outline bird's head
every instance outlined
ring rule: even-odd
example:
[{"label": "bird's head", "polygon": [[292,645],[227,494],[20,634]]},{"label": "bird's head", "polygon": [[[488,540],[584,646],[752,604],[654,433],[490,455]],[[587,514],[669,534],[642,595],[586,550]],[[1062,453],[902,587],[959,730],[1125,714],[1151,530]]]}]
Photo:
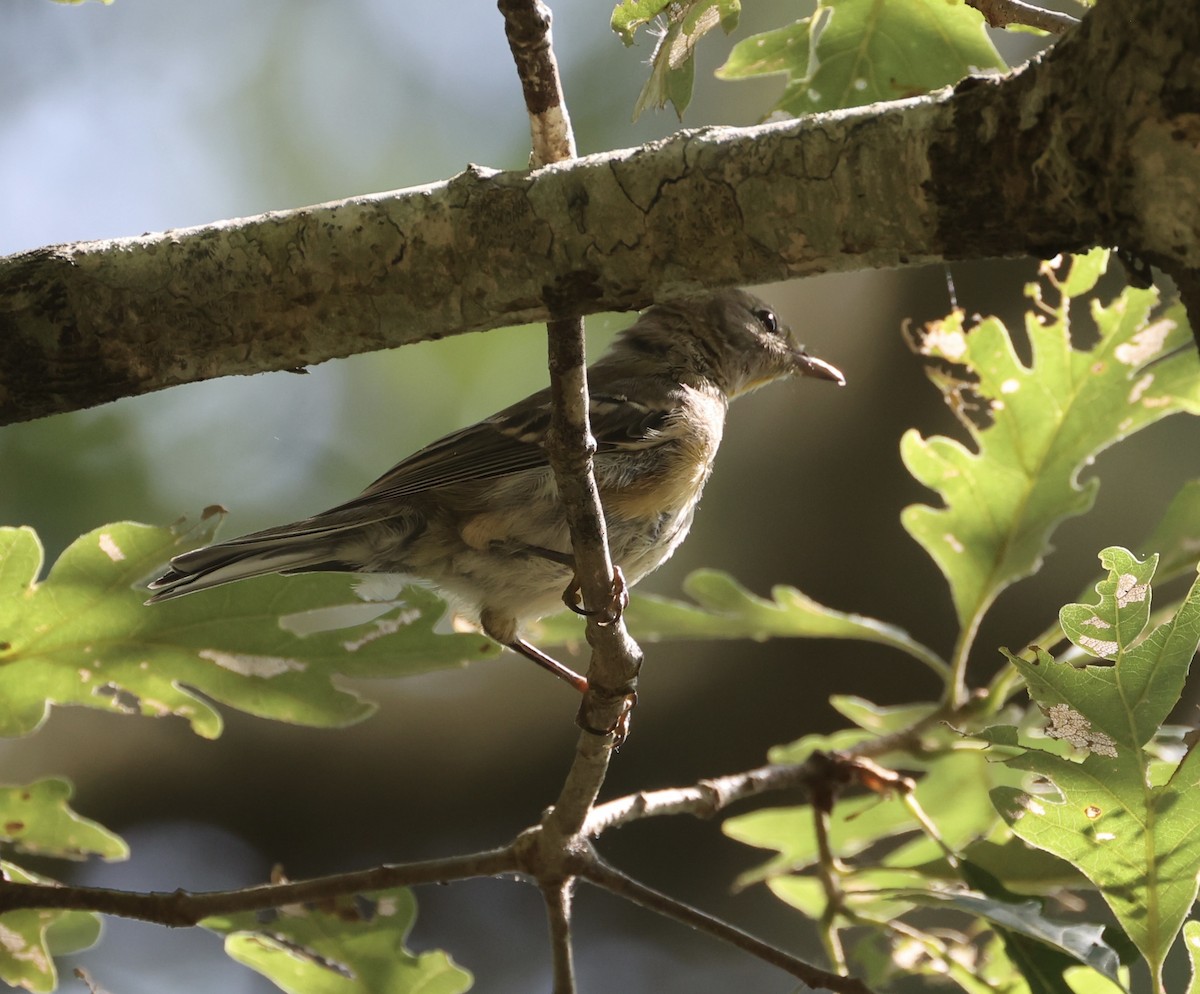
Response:
[{"label": "bird's head", "polygon": [[653,306],[642,313],[638,321],[624,332],[616,347],[622,352],[664,362],[683,380],[695,377],[709,380],[731,398],[783,377],[799,374],[844,384],[844,375],[832,365],[807,353],[769,305],[750,293],[736,289],[724,289]]}]

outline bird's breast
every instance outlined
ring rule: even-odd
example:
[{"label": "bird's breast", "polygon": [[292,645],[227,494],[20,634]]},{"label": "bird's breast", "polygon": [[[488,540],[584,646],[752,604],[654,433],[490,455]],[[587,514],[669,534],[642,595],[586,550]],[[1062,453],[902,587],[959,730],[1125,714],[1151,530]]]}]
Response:
[{"label": "bird's breast", "polygon": [[697,394],[690,398],[654,445],[609,456],[603,463],[597,459],[598,481],[606,511],[609,515],[630,520],[655,519],[691,508],[699,499],[710,472],[722,436],[725,406],[719,399]]}]

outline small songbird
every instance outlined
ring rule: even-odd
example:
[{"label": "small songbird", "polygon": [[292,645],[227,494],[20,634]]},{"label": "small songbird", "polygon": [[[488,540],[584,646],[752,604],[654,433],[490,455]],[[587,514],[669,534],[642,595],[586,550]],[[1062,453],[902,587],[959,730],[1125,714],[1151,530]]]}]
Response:
[{"label": "small songbird", "polygon": [[[472,426],[446,436],[400,462],[351,501],[308,518],[188,552],[172,559],[168,571],[149,585],[154,603],[248,577],[321,571],[405,574],[433,584],[467,615],[477,618],[486,635],[552,671],[582,691],[587,681],[520,637],[521,625],[568,606],[578,610],[570,537],[545,448],[551,415],[549,390],[543,390]],[[796,374],[845,383],[838,369],[806,353],[765,302],[742,290],[723,290],[649,307],[588,370],[591,429],[596,441],[594,467],[619,583],[634,584],[665,561],[685,538],[721,440],[729,400],[772,381]]]}]

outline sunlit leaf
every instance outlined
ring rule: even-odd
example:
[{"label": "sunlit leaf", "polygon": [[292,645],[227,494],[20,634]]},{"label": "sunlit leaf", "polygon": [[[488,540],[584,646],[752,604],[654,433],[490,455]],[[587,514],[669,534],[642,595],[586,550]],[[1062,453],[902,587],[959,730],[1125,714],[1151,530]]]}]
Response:
[{"label": "sunlit leaf", "polygon": [[960,0],[822,0],[812,16],[740,42],[717,74],[724,79],[740,79],[786,72],[789,82],[774,109],[795,116],[917,96],[981,71],[1006,69],[1005,63],[988,38],[981,14]]},{"label": "sunlit leaf", "polygon": [[[986,833],[997,818],[980,788],[989,778],[988,763],[981,752],[966,751],[939,755],[905,764],[921,770],[914,795],[921,807],[934,822],[946,843],[956,849]],[[777,855],[766,863],[741,875],[737,883],[742,886],[814,866],[820,856],[811,805],[764,809],[726,820],[722,827],[726,835],[747,845],[776,850]],[[839,800],[828,818],[831,850],[840,858],[849,858],[864,852],[884,839],[920,830],[920,822],[900,799],[869,796]],[[886,862],[889,869],[905,869],[928,860],[928,852],[923,847],[898,849]],[[780,762],[779,756],[772,754],[772,762]]]},{"label": "sunlit leaf", "polygon": [[121,838],[97,823],[78,815],[67,803],[72,795],[72,787],[66,780],[48,778],[27,785],[0,787],[0,838],[9,843],[19,852],[70,859],[82,859],[89,856],[100,856],[109,861],[128,858],[128,848]]},{"label": "sunlit leaf", "polygon": [[430,591],[411,587],[371,601],[355,593],[353,580],[344,576],[263,577],[148,607],[144,585],[174,555],[211,539],[219,518],[212,515],[188,531],[126,523],[107,525],[77,539],[59,558],[44,581],[37,581],[43,553],[32,529],[0,528],[0,736],[25,735],[40,726],[51,704],[72,704],[125,713],[183,716],[201,736],[212,737],[220,733],[221,720],[210,699],[271,719],[321,726],[345,724],[365,717],[373,706],[333,683],[333,675],[388,676],[411,674],[497,654],[498,648],[479,634],[437,635],[433,629],[445,611],[444,603]]},{"label": "sunlit leaf", "polygon": [[[909,533],[929,552],[949,581],[960,625],[968,631],[1002,589],[1039,568],[1050,534],[1062,520],[1091,508],[1098,484],[1093,478],[1080,486],[1078,473],[1103,449],[1172,413],[1200,411],[1200,366],[1194,349],[1172,352],[1191,337],[1182,308],[1176,305],[1151,320],[1156,293],[1129,288],[1109,306],[1092,308],[1101,336],[1093,348],[1084,352],[1071,347],[1068,295],[1055,308],[1045,304],[1037,287],[1030,288],[1039,311],[1027,316],[1027,329],[1033,348],[1033,364],[1027,368],[1017,357],[1007,329],[993,317],[966,331],[961,312],[928,327],[920,344],[923,352],[962,371],[956,374],[934,373],[949,399],[963,414],[977,451],[942,436],[925,439],[913,430],[904,435],[901,450],[906,466],[919,481],[942,495],[943,508],[915,505],[905,509],[902,520]],[[971,416],[971,404],[977,404],[992,423],[981,427]]]},{"label": "sunlit leaf", "polygon": [[1187,994],[1200,994],[1200,922],[1193,920],[1185,923],[1183,927],[1184,944],[1190,961],[1191,971],[1191,977],[1187,990]]},{"label": "sunlit leaf", "polygon": [[830,699],[831,706],[859,727],[879,735],[884,735],[911,727],[925,718],[935,710],[936,705],[931,703],[888,706],[880,706],[862,698],[850,695],[833,695]]},{"label": "sunlit leaf", "polygon": [[691,98],[694,79],[694,50],[700,38],[719,25],[727,34],[736,28],[740,14],[740,0],[676,0],[670,3],[659,0],[623,0],[613,11],[611,26],[627,45],[632,44],[637,29],[657,17],[661,17],[663,26],[650,61],[652,71],[636,102],[633,116],[635,120],[648,108],[660,109],[670,102],[681,118]]},{"label": "sunlit leaf", "polygon": [[[0,914],[0,981],[32,992],[49,992],[56,988],[58,979],[53,955],[87,948],[96,942],[100,934],[100,919],[91,913],[50,909],[23,909]],[[5,861],[0,861],[0,869],[4,880],[19,883],[49,884],[54,882]]]},{"label": "sunlit leaf", "polygon": [[457,994],[471,988],[472,976],[452,962],[445,952],[437,951],[414,954],[405,945],[417,912],[411,892],[401,889],[328,901],[320,906],[290,906],[271,913],[250,913],[209,918],[201,924],[226,936],[226,952],[234,959],[264,975],[289,994]]},{"label": "sunlit leaf", "polygon": [[[838,611],[820,604],[794,588],[782,585],[773,587],[771,600],[753,594],[727,574],[716,570],[698,570],[687,577],[682,587],[694,603],[635,592],[624,617],[640,641],[651,641],[673,638],[740,638],[759,639],[787,637],[856,639],[886,645],[912,656],[940,674],[948,668],[933,651],[918,643],[901,628],[866,616]],[[582,634],[577,619],[559,615],[545,619],[537,626],[538,640],[550,643],[578,640]]]},{"label": "sunlit leaf", "polygon": [[1200,750],[1189,750],[1169,777],[1154,771],[1163,762],[1145,747],[1177,701],[1200,638],[1200,579],[1195,583],[1174,616],[1146,634],[1153,557],[1142,563],[1123,549],[1109,549],[1101,554],[1110,576],[1098,586],[1099,605],[1071,605],[1063,610],[1064,627],[1077,646],[1103,661],[1075,668],[1038,649],[1032,661],[1008,654],[1026,680],[1030,693],[1049,720],[1048,734],[1072,744],[1085,757],[1079,762],[1032,747],[1007,762],[1010,767],[1036,774],[1051,783],[1057,794],[999,787],[992,792],[994,802],[1013,831],[1022,839],[1075,865],[1095,885],[1149,965],[1154,976],[1159,979],[1164,959],[1197,895],[1200,850]]}]

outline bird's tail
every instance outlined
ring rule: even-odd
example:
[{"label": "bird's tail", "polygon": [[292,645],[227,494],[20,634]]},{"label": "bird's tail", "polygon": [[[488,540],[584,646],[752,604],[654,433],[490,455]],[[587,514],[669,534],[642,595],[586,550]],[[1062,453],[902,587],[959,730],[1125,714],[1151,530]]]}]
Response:
[{"label": "bird's tail", "polygon": [[344,533],[343,527],[314,527],[310,521],[254,533],[229,541],[194,550],[173,558],[167,571],[148,585],[153,594],[145,603],[152,604],[238,580],[275,573],[287,574],[320,571],[354,571],[358,566],[344,561],[339,552],[345,546],[339,539]]}]

